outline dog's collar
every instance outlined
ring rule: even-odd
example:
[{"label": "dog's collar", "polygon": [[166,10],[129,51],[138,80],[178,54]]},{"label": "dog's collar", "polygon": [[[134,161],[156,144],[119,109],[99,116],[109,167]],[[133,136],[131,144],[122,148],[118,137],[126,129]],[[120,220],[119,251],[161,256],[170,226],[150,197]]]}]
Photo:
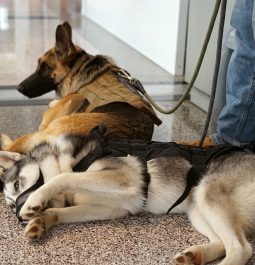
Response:
[{"label": "dog's collar", "polygon": [[25,224],[26,222],[22,220],[19,214],[22,207],[26,201],[29,195],[40,187],[44,184],[44,180],[43,175],[40,169],[39,179],[38,177],[38,179],[30,188],[26,190],[17,197],[16,202],[16,215],[20,222],[24,223]]}]

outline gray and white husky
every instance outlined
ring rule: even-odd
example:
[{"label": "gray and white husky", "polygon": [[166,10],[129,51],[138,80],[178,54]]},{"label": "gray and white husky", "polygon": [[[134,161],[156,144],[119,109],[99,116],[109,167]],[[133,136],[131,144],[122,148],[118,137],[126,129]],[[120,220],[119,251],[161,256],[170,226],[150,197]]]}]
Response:
[{"label": "gray and white husky", "polygon": [[[69,135],[53,138],[47,142],[36,147],[29,155],[21,156],[19,154],[0,151],[0,164],[4,171],[4,192],[7,203],[14,207],[17,198],[35,183],[42,173],[45,183],[35,191],[31,193],[20,210],[19,214],[23,220],[29,220],[25,230],[25,236],[30,239],[39,239],[52,226],[57,224],[112,219],[146,211],[156,214],[164,214],[175,201],[179,198],[186,186],[186,175],[192,166],[184,157],[176,155],[169,156],[165,155],[156,156],[146,162],[139,157],[133,154],[127,156],[115,155],[102,151],[103,135],[105,131],[104,126],[98,126],[87,136],[73,136]],[[173,259],[173,264],[185,265],[192,264],[200,265],[209,263],[221,257],[225,256],[220,265],[245,265],[252,254],[252,248],[246,237],[246,232],[254,231],[255,221],[255,157],[252,153],[240,152],[230,152],[210,161],[206,172],[184,201],[174,208],[172,213],[186,213],[194,227],[200,232],[209,238],[211,243],[193,246],[177,254]],[[88,164],[86,170],[79,172],[72,171],[85,157],[92,157],[96,154],[95,150],[101,150],[99,156],[94,160],[87,159]],[[146,183],[145,172],[150,176],[150,180]]]}]

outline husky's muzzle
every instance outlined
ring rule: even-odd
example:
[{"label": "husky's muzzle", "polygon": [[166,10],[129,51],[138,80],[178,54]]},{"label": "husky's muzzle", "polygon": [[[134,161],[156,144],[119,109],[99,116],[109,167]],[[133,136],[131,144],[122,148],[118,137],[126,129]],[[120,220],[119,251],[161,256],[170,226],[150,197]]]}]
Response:
[{"label": "husky's muzzle", "polygon": [[54,79],[52,78],[39,76],[37,73],[34,73],[24,80],[18,85],[17,90],[24,95],[30,98],[32,98],[40,96],[49,92],[57,89],[57,84],[54,83]]}]

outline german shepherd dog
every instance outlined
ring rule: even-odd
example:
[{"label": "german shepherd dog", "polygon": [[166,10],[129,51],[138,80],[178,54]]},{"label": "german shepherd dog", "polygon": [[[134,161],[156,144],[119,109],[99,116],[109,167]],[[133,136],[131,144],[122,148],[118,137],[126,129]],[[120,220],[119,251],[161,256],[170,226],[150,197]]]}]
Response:
[{"label": "german shepherd dog", "polygon": [[58,25],[56,32],[56,45],[39,58],[37,68],[34,74],[27,78],[18,86],[18,90],[25,95],[29,97],[37,97],[54,89],[61,99],[50,104],[50,109],[46,113],[40,126],[40,131],[20,137],[13,142],[8,136],[2,134],[2,148],[5,150],[22,153],[26,153],[35,145],[54,135],[58,135],[64,133],[76,133],[78,134],[87,133],[98,124],[103,123],[108,126],[107,137],[112,138],[141,139],[146,141],[150,140],[152,136],[154,123],[158,125],[162,122],[158,118],[148,102],[138,93],[127,72],[116,65],[111,58],[101,55],[92,56],[72,42],[72,29],[66,21],[62,25]]},{"label": "german shepherd dog", "polygon": [[[186,176],[192,165],[183,157],[179,155],[170,156],[166,154],[170,143],[165,143],[162,152],[145,162],[142,157],[144,151],[138,145],[139,155],[133,154],[133,147],[128,151],[131,155],[124,155],[120,152],[112,153],[107,151],[114,141],[104,141],[104,135],[105,131],[104,126],[97,126],[86,136],[63,135],[52,139],[34,148],[30,154],[25,156],[5,151],[0,151],[0,164],[5,170],[3,176],[5,184],[4,189],[6,202],[15,209],[20,198],[42,175],[45,183],[29,195],[19,212],[19,216],[24,220],[29,220],[25,230],[25,235],[28,239],[35,240],[40,238],[51,227],[58,224],[113,219],[135,214],[146,211],[156,214],[164,214],[179,197],[186,185]],[[172,213],[186,213],[195,228],[210,239],[210,243],[206,244],[193,246],[177,254],[173,259],[173,264],[184,265],[198,265],[207,264],[221,257],[225,256],[219,265],[245,265],[252,254],[252,248],[246,237],[245,232],[254,232],[255,182],[254,174],[255,170],[255,155],[250,153],[234,151],[215,158],[208,165],[206,172],[202,176],[199,183],[191,189],[190,193],[185,200],[173,209]],[[86,163],[85,169],[76,168],[82,161]],[[157,149],[159,143],[152,142],[153,146]],[[150,176],[149,182],[146,174]]]}]

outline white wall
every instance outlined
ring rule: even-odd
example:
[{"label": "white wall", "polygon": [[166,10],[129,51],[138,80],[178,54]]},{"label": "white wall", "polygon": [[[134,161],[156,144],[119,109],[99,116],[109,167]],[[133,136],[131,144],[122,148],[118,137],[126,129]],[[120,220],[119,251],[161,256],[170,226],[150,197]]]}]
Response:
[{"label": "white wall", "polygon": [[182,75],[184,70],[185,38],[186,40],[186,27],[188,4],[188,0],[109,0],[105,1],[101,0],[82,0],[82,14],[86,16],[140,52],[174,75]]}]

